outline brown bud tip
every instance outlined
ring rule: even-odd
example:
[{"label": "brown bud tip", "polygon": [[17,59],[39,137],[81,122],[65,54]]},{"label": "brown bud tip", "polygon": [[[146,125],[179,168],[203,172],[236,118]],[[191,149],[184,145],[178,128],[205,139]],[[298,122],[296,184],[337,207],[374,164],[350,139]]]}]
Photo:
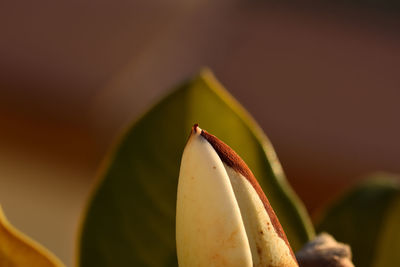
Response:
[{"label": "brown bud tip", "polygon": [[199,126],[198,128],[198,123],[197,123],[193,125],[192,130],[193,133],[197,133]]}]

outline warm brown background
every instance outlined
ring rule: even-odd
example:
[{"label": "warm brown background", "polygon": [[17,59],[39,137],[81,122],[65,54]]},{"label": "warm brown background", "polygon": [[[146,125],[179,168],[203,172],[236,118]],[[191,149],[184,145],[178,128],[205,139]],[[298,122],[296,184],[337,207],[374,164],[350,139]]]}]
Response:
[{"label": "warm brown background", "polygon": [[400,172],[399,112],[400,88],[400,19],[396,8],[381,9],[370,5],[321,4],[317,6],[287,2],[283,4],[259,1],[133,1],[97,1],[93,3],[85,1],[9,1],[0,5],[0,202],[13,223],[52,250],[69,266],[73,264],[74,243],[78,220],[98,165],[112,139],[124,125],[142,112],[172,86],[203,66],[210,66],[230,91],[253,115],[271,139],[290,181],[312,212],[350,183],[373,171]]}]

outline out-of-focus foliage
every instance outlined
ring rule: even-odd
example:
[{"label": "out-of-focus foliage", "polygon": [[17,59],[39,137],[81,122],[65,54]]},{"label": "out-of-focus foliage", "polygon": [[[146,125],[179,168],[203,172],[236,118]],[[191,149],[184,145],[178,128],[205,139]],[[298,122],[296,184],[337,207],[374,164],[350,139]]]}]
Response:
[{"label": "out-of-focus foliage", "polygon": [[304,5],[326,7],[347,7],[360,10],[364,9],[368,9],[375,12],[379,11],[387,13],[388,12],[394,14],[398,13],[400,10],[400,2],[395,0],[338,0],[331,0],[325,1],[327,0],[317,1],[306,1],[300,2],[289,0],[286,2],[298,5]]},{"label": "out-of-focus foliage", "polygon": [[89,205],[83,225],[80,247],[80,266],[177,266],[175,243],[175,208],[180,159],[191,128],[194,123],[199,123],[201,127],[216,135],[234,149],[247,163],[259,181],[277,214],[294,250],[298,249],[313,236],[313,229],[304,208],[287,183],[279,162],[271,145],[261,130],[243,108],[222,88],[209,71],[203,71],[199,76],[183,84],[155,106],[127,130],[105,163],[100,182]]},{"label": "out-of-focus foliage", "polygon": [[31,240],[13,227],[7,220],[0,206],[0,266],[21,267],[31,266],[32,267],[62,267],[63,265],[57,258],[45,249],[42,246]]},{"label": "out-of-focus foliage", "polygon": [[394,177],[384,174],[378,174],[355,187],[340,198],[327,210],[317,227],[317,231],[326,231],[333,235],[338,240],[350,244],[353,252],[353,259],[355,266],[368,267],[377,267],[400,266],[400,186],[398,177]]}]

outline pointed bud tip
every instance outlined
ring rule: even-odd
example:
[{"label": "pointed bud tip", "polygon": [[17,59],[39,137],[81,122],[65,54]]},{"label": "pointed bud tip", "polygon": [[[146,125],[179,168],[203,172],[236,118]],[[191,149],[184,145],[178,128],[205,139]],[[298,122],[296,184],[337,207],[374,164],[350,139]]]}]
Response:
[{"label": "pointed bud tip", "polygon": [[192,128],[192,132],[195,133],[196,133],[201,130],[198,125],[198,123],[195,123]]},{"label": "pointed bud tip", "polygon": [[191,133],[194,134],[202,135],[203,131],[198,125],[200,124],[196,123],[195,123],[192,128],[192,129]]}]

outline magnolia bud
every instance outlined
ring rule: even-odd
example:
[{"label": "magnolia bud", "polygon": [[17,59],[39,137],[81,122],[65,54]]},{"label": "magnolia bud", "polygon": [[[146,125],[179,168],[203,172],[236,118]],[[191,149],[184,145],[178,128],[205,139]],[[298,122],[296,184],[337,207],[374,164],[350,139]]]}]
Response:
[{"label": "magnolia bud", "polygon": [[201,129],[195,125],[183,153],[179,177],[176,218],[176,236],[178,260],[179,266],[184,267],[204,266],[247,267],[259,266],[284,267],[298,266],[297,262],[284,232],[268,200],[253,174],[244,162],[231,148],[214,136]]}]

